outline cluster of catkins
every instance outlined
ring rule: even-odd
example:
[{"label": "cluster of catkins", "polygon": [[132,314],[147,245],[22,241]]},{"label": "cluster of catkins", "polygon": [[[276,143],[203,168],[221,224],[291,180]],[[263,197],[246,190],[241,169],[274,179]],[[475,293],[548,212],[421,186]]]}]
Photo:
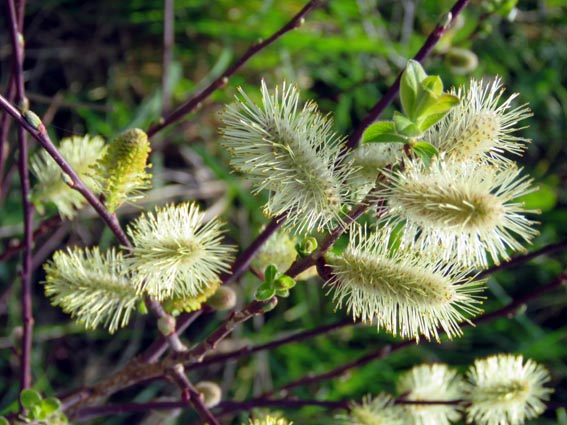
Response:
[{"label": "cluster of catkins", "polygon": [[[285,228],[266,243],[252,267],[263,269],[268,264],[282,272],[296,259],[295,240],[314,231],[337,229],[349,232],[349,246],[325,257],[332,276],[326,283],[338,308],[344,304],[355,320],[375,323],[378,328],[402,337],[436,339],[444,332],[449,338],[461,334],[460,324],[481,312],[483,282],[473,280],[479,270],[509,258],[510,252],[523,250],[537,233],[519,198],[534,190],[528,177],[507,155],[523,153],[527,140],[514,135],[517,123],[531,114],[527,106],[512,107],[513,95],[503,101],[500,79],[489,82],[472,80],[468,88],[454,89],[450,96],[459,101],[441,119],[409,143],[426,143],[436,154],[424,158],[402,143],[367,143],[348,153],[329,116],[323,116],[312,101],[301,107],[296,87],[285,83],[271,91],[262,83],[262,100],[257,104],[241,90],[236,102],[228,106],[223,115],[222,143],[232,155],[230,164],[252,182],[256,193],[266,188],[269,196],[264,208],[265,215],[286,220]],[[218,290],[220,273],[229,269],[233,248],[222,243],[222,225],[215,219],[208,221],[195,202],[166,206],[141,215],[126,227],[132,245],[123,249],[73,248],[58,252],[45,264],[47,296],[90,329],[102,325],[112,332],[128,323],[131,314],[147,295],[161,301],[169,312],[194,310]],[[467,420],[484,424],[519,423],[542,412],[548,391],[542,386],[549,376],[542,367],[512,356],[498,356],[478,362],[469,372],[466,386],[450,369],[441,365],[417,367],[400,380],[400,395],[408,401],[431,400],[455,404],[394,404],[390,396],[382,395],[352,406],[350,415],[340,419],[353,424],[397,423],[442,424],[457,420],[465,407]],[[142,130],[130,130],[107,148],[99,138],[74,138],[63,141],[60,150],[92,191],[98,194],[112,212],[151,184],[145,170],[149,146]],[[72,217],[83,203],[61,178],[61,171],[43,152],[31,162],[38,181],[33,200],[40,209],[49,201],[55,203],[64,217]],[[345,218],[361,198],[372,207],[364,225],[346,225]]]},{"label": "cluster of catkins", "polygon": [[522,356],[499,354],[475,361],[473,366],[469,367],[464,380],[457,371],[444,364],[425,364],[416,366],[400,376],[395,389],[399,395],[395,401],[391,395],[382,393],[375,397],[368,396],[360,403],[353,403],[348,414],[338,416],[339,423],[346,425],[408,425],[447,425],[458,422],[464,414],[467,422],[485,425],[522,425],[525,420],[539,416],[546,408],[542,400],[546,400],[551,390],[543,386],[549,379],[549,375],[545,368],[530,360],[524,361]]},{"label": "cluster of catkins", "polygon": [[[195,202],[185,202],[176,205],[170,204],[142,214],[128,224],[126,231],[132,246],[102,250],[97,246],[84,248],[72,247],[57,251],[45,265],[45,291],[53,305],[59,306],[89,330],[102,326],[112,333],[128,324],[132,314],[137,309],[143,310],[144,298],[149,296],[161,302],[166,311],[172,314],[199,309],[205,301],[217,309],[231,308],[235,303],[235,294],[230,288],[220,287],[219,273],[228,271],[234,247],[222,243],[224,230],[218,219],[208,219]],[[108,211],[113,212],[124,202],[132,202],[141,198],[141,191],[150,187],[151,177],[146,171],[150,145],[146,134],[140,129],[130,129],[116,137],[108,145],[99,137],[72,137],[61,140],[59,151],[93,193],[99,195]],[[32,198],[40,213],[50,204],[54,204],[63,218],[72,218],[84,204],[84,198],[66,183],[65,176],[54,161],[44,150],[32,158],[31,168],[37,179]]]},{"label": "cluster of catkins", "polygon": [[437,339],[441,330],[449,337],[461,334],[459,324],[480,312],[482,284],[471,277],[490,264],[509,258],[509,252],[522,250],[538,232],[532,228],[534,223],[523,215],[528,212],[516,199],[534,190],[530,180],[506,154],[521,154],[528,140],[513,135],[517,122],[531,115],[526,105],[513,107],[511,103],[516,94],[501,102],[503,90],[499,79],[489,82],[472,80],[469,87],[453,90],[451,94],[460,100],[439,122],[420,135],[420,140],[434,147],[437,154],[427,161],[415,155],[401,143],[366,143],[344,157],[344,141],[332,131],[332,119],[318,112],[315,103],[309,102],[301,108],[297,88],[286,83],[270,92],[263,82],[261,104],[257,105],[244,91],[224,113],[223,143],[232,155],[231,165],[253,183],[256,191],[267,189],[270,195],[264,209],[267,216],[286,214],[288,228],[299,234],[345,225],[343,219],[353,205],[369,190],[379,218],[371,228],[356,224],[349,226],[350,242],[344,252],[326,256],[333,275],[327,284],[338,307],[344,304],[355,319],[371,322],[393,334],[418,340],[420,336]]}]

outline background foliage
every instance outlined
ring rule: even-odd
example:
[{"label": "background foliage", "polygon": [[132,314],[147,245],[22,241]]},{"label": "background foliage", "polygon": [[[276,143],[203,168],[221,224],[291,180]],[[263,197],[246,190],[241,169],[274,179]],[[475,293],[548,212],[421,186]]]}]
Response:
[{"label": "background foliage", "polygon": [[[141,206],[196,198],[229,223],[231,242],[245,248],[267,220],[261,213],[262,199],[252,197],[247,186],[227,167],[227,155],[218,144],[218,112],[232,99],[239,84],[249,93],[256,93],[262,78],[273,84],[285,80],[297,83],[305,99],[314,98],[324,112],[334,112],[336,130],[347,135],[384,92],[452,2],[424,1],[330,0],[310,15],[303,27],[285,36],[252,59],[222,90],[218,90],[200,109],[153,139],[154,188]],[[26,50],[26,86],[32,109],[44,117],[54,141],[73,134],[99,134],[108,139],[128,127],[147,128],[161,116],[163,1],[149,0],[83,2],[79,1],[47,0],[28,2],[25,26]],[[567,238],[567,169],[565,135],[567,131],[567,5],[561,0],[520,1],[514,22],[485,10],[486,2],[475,1],[465,10],[463,26],[450,34],[450,44],[476,52],[480,65],[468,75],[456,75],[448,65],[443,49],[438,49],[424,64],[430,74],[440,74],[447,85],[466,83],[469,78],[501,75],[509,93],[520,92],[520,102],[528,102],[535,113],[522,135],[533,140],[522,163],[543,189],[525,201],[542,211],[540,233],[530,250]],[[553,400],[567,400],[567,295],[565,291],[541,298],[510,320],[502,319],[465,330],[465,336],[452,342],[415,345],[350,372],[346,377],[295,390],[298,396],[335,400],[392,390],[398,373],[420,362],[444,361],[463,370],[475,358],[499,352],[521,353],[547,366],[552,373]],[[175,4],[175,58],[168,76],[174,106],[221,74],[253,41],[269,36],[303,6],[303,1],[178,0]],[[139,316],[134,323],[111,338],[103,331],[86,333],[45,299],[41,285],[34,287],[35,326],[33,361],[35,388],[44,394],[60,394],[107,375],[154,340],[153,319]],[[394,341],[389,335],[377,334],[373,327],[347,327],[329,335],[200,371],[191,376],[196,383],[201,377],[222,383],[226,398],[243,399],[278,387],[307,373],[324,372]],[[342,319],[344,312],[334,312],[318,278],[297,285],[289,299],[281,299],[277,309],[240,327],[223,346],[233,348],[247,342],[262,343],[301,329],[308,329]],[[0,319],[3,331],[0,340],[0,406],[6,409],[17,397],[17,357],[14,351],[20,325],[16,260],[0,263]],[[491,311],[551,280],[565,267],[567,256],[540,257],[523,266],[491,276],[484,310]],[[54,250],[69,245],[115,244],[112,234],[88,211],[37,241],[34,258],[35,282],[44,279],[40,266]],[[14,172],[0,213],[0,236],[4,245],[21,236],[21,213],[17,177]],[[172,388],[158,383],[120,393],[114,401],[141,401],[171,393]],[[0,16],[0,85],[5,88],[11,62],[5,15]],[[224,316],[203,317],[187,331],[186,339],[195,342],[207,335]],[[319,407],[285,412],[299,424],[321,424],[324,413]],[[241,306],[250,300],[259,280],[249,272],[238,285]],[[142,416],[103,418],[100,423],[134,423]],[[140,212],[140,208],[125,207],[119,213],[124,223]],[[557,423],[555,412],[549,412],[536,423]]]}]

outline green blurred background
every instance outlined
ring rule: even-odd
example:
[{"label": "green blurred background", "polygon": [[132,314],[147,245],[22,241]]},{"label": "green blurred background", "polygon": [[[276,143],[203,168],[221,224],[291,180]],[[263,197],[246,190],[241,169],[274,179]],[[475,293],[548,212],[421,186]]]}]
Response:
[{"label": "green blurred background", "polygon": [[[256,56],[196,111],[152,139],[154,188],[142,207],[195,198],[229,223],[231,242],[246,248],[267,220],[260,212],[264,198],[251,196],[249,185],[227,167],[227,155],[218,143],[218,112],[232,100],[238,86],[255,96],[262,78],[272,85],[285,80],[299,85],[304,100],[315,99],[323,112],[334,113],[336,131],[348,135],[385,91],[453,2],[426,0],[419,1],[329,0],[307,18],[304,26],[288,34]],[[163,2],[155,0],[109,1],[44,1],[27,1],[25,28],[26,51],[25,78],[32,109],[44,118],[54,141],[75,134],[99,134],[108,138],[131,126],[145,129],[158,120],[164,107],[162,100]],[[529,103],[534,115],[520,135],[533,140],[521,162],[542,189],[526,201],[530,207],[542,209],[540,233],[530,250],[567,238],[566,144],[567,116],[567,2],[560,0],[519,1],[513,21],[505,1],[471,1],[458,28],[454,29],[424,64],[429,74],[440,74],[447,86],[466,83],[470,78],[501,76],[509,93],[520,92],[518,103]],[[392,391],[398,374],[420,362],[442,361],[463,370],[476,358],[500,352],[521,353],[547,366],[552,373],[553,401],[567,401],[567,293],[563,290],[537,300],[521,315],[466,329],[464,337],[440,344],[421,343],[354,370],[344,377],[295,391],[296,396],[326,400],[359,399],[369,392]],[[207,85],[240,56],[252,42],[270,36],[305,4],[296,0],[277,1],[177,0],[175,4],[175,44],[168,78],[174,107]],[[86,333],[44,299],[41,285],[34,287],[35,320],[33,367],[36,388],[47,395],[61,394],[109,374],[149,344],[155,336],[152,319],[140,316],[127,328],[110,337],[103,331]],[[324,372],[396,340],[370,327],[349,327],[324,337],[262,353],[232,363],[191,373],[194,382],[204,379],[221,382],[227,399],[243,400],[307,374]],[[312,328],[342,319],[346,313],[334,310],[318,278],[298,285],[276,310],[237,329],[226,346],[266,342],[298,330]],[[0,408],[9,407],[17,398],[17,358],[13,347],[19,335],[18,262],[14,259],[0,264],[0,321],[3,329],[0,339]],[[563,253],[539,258],[523,266],[491,276],[484,309],[489,312],[551,280],[565,268],[567,256]],[[69,245],[116,244],[110,232],[88,211],[37,241],[34,257],[34,282],[42,279],[41,263],[56,249]],[[0,236],[4,245],[21,235],[21,209],[16,172],[12,174],[11,185],[0,209]],[[157,396],[176,394],[171,385],[152,383],[117,394],[111,401],[145,401]],[[4,9],[0,15],[0,87],[5,88],[11,64],[7,24]],[[478,66],[463,75],[451,65],[447,55],[455,47],[470,50],[478,56]],[[317,407],[284,412],[298,424],[327,424],[331,415]],[[209,333],[225,316],[204,315],[187,333],[187,341],[196,342]],[[241,305],[249,301],[259,280],[248,273],[237,286]],[[106,424],[141,423],[144,415],[127,415],[93,421]],[[549,412],[532,423],[567,423],[565,412]],[[118,212],[124,223],[140,212],[141,208],[127,207]],[[194,417],[189,411],[173,421],[190,424]],[[393,108],[388,109],[382,118],[390,118]],[[247,415],[241,415],[232,423],[240,423]],[[8,170],[15,159],[9,155]]]}]

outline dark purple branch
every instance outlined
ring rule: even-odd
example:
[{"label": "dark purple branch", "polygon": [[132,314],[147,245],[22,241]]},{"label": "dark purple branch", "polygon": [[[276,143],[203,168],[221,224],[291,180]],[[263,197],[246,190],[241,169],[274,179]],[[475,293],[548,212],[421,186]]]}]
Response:
[{"label": "dark purple branch", "polygon": [[26,1],[24,0],[18,0],[17,3],[17,8],[16,13],[17,11],[17,16],[18,28],[23,29],[25,13],[25,7]]},{"label": "dark purple branch", "polygon": [[284,345],[295,343],[328,333],[332,332],[343,327],[353,325],[351,318],[346,318],[337,322],[306,331],[301,332],[263,344],[250,347],[246,347],[226,353],[220,354],[205,358],[201,363],[192,364],[187,366],[185,370],[190,370],[206,366],[217,363],[224,362],[253,354],[260,351],[268,350],[272,350]]},{"label": "dark purple branch", "polygon": [[[157,361],[166,350],[168,346],[167,339],[162,335],[157,339],[156,339],[140,357],[139,360],[145,363],[153,363]],[[195,311],[190,313],[186,313],[180,316],[180,319],[177,320],[176,333],[179,337],[202,313],[202,311]]]},{"label": "dark purple branch", "polygon": [[305,17],[309,12],[320,4],[323,0],[311,0],[286,24],[271,36],[265,40],[254,44],[227,70],[207,87],[184,103],[158,123],[150,128],[147,133],[150,138],[166,127],[174,123],[193,110],[204,100],[212,94],[213,92],[227,84],[229,78],[239,70],[249,59],[274,42],[286,33],[298,27],[302,24]]},{"label": "dark purple branch", "polygon": [[[478,324],[491,321],[497,318],[512,317],[516,315],[522,306],[541,297],[542,296],[567,284],[567,274],[563,273],[546,285],[537,288],[525,295],[514,300],[506,306],[487,314],[482,315],[472,321],[474,324]],[[466,327],[468,324],[464,324]]]},{"label": "dark purple branch", "polygon": [[550,255],[563,250],[567,249],[567,240],[565,241],[561,241],[554,244],[547,245],[540,249],[526,254],[516,256],[509,260],[498,265],[492,267],[486,270],[481,272],[477,277],[479,279],[497,272],[503,270],[509,269],[525,263],[537,257],[544,255]]},{"label": "dark purple branch", "polygon": [[[394,83],[368,113],[362,120],[360,124],[350,136],[346,145],[347,149],[354,149],[357,145],[367,127],[375,121],[384,111],[394,99],[397,95],[400,87],[400,83],[403,71],[401,71]],[[450,11],[450,22],[443,22],[437,25],[428,37],[423,45],[413,59],[417,61],[421,62],[427,57],[439,40],[466,6],[470,0],[458,0],[454,5]]]},{"label": "dark purple branch", "polygon": [[204,401],[201,395],[190,382],[186,376],[182,365],[178,364],[168,371],[168,375],[182,390],[182,400],[189,400],[201,418],[209,425],[220,425],[209,409],[205,406]]},{"label": "dark purple branch", "polygon": [[207,353],[214,349],[218,343],[232,332],[237,325],[246,321],[255,315],[264,313],[268,309],[274,308],[277,303],[277,297],[264,301],[253,301],[241,311],[234,312],[212,333],[205,340],[189,351],[181,352],[172,352],[159,363],[151,363],[143,362],[137,358],[131,361],[121,370],[91,388],[86,388],[80,391],[83,396],[79,397],[75,394],[71,395],[72,399],[61,400],[68,408],[75,409],[69,417],[82,416],[83,406],[75,407],[73,401],[86,404],[93,398],[112,395],[116,392],[136,384],[140,382],[162,376],[170,370],[183,364],[188,364],[201,361]]},{"label": "dark purple branch", "polygon": [[163,51],[163,57],[162,61],[163,65],[162,74],[162,109],[164,114],[169,112],[171,107],[171,90],[169,76],[173,53],[174,39],[174,0],[165,0],[164,5],[164,18]]},{"label": "dark purple branch", "polygon": [[237,325],[246,321],[256,315],[264,313],[267,307],[271,310],[277,303],[277,298],[274,297],[265,301],[253,301],[242,310],[231,313],[229,317],[210,335],[202,342],[192,349],[186,352],[173,352],[163,361],[166,368],[174,364],[181,363],[188,364],[201,362],[210,351],[216,348],[217,344],[232,332]]},{"label": "dark purple branch", "polygon": [[32,336],[33,330],[32,291],[31,285],[32,269],[33,225],[33,207],[30,200],[31,189],[27,159],[28,155],[27,143],[25,131],[20,127],[18,130],[19,150],[18,165],[21,183],[21,190],[23,210],[24,232],[24,244],[21,275],[22,284],[21,303],[23,328],[21,366],[20,377],[21,389],[30,388],[32,383],[31,366]]},{"label": "dark purple branch", "polygon": [[[33,325],[32,296],[31,286],[32,264],[33,232],[33,207],[30,200],[31,188],[28,166],[28,150],[26,132],[21,126],[18,130],[18,143],[19,147],[18,168],[21,184],[21,191],[23,211],[24,236],[23,241],[23,252],[21,276],[22,285],[21,300],[21,309],[23,330],[22,339],[20,371],[20,390],[30,388],[32,383],[31,360]],[[18,24],[18,19],[14,0],[8,0],[7,2],[13,60],[13,78],[15,90],[15,97],[18,104],[22,105],[26,104],[23,74],[24,43],[22,29]],[[23,9],[20,9],[20,14],[23,15]]]}]

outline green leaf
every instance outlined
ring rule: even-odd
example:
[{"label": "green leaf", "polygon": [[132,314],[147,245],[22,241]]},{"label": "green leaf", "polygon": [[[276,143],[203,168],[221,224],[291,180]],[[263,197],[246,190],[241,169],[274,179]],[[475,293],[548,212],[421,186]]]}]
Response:
[{"label": "green leaf", "polygon": [[36,404],[30,409],[29,410],[29,417],[33,419],[37,419],[42,420],[46,418],[47,416],[43,411],[40,405]]},{"label": "green leaf", "polygon": [[433,76],[428,76],[421,82],[420,87],[425,89],[431,91],[434,95],[439,96],[443,94],[443,83],[441,79],[438,75],[431,75]]},{"label": "green leaf", "polygon": [[459,103],[460,99],[459,97],[451,94],[442,94],[436,99],[435,103],[423,112],[429,115],[448,112],[450,109]]},{"label": "green leaf", "polygon": [[22,405],[25,409],[31,410],[35,406],[41,403],[42,399],[41,395],[36,391],[32,389],[24,389],[20,394],[20,401]]},{"label": "green leaf", "polygon": [[395,133],[394,124],[392,121],[382,121],[371,124],[365,131],[362,136],[362,143],[373,142],[375,138],[385,134]]},{"label": "green leaf", "polygon": [[138,301],[137,306],[137,312],[143,315],[147,314],[148,312],[148,310],[144,300],[143,301],[142,299]]},{"label": "green leaf", "polygon": [[407,143],[407,137],[405,136],[394,133],[388,133],[377,137],[374,139],[367,142],[365,143]]},{"label": "green leaf", "polygon": [[410,116],[417,122],[419,119],[428,114],[428,110],[433,107],[436,103],[439,95],[435,94],[432,90],[426,89],[422,89],[418,94],[416,101],[416,105],[414,111],[414,115]]},{"label": "green leaf", "polygon": [[270,286],[266,284],[261,284],[256,291],[256,297],[255,295],[256,300],[260,301],[264,301],[269,299],[273,297],[276,293],[276,290]]},{"label": "green leaf", "polygon": [[275,283],[275,286],[277,290],[282,289],[289,289],[293,288],[296,284],[296,282],[293,278],[284,275],[278,278]]},{"label": "green leaf", "polygon": [[400,96],[403,109],[406,114],[411,117],[415,107],[420,82],[424,80],[427,76],[423,68],[419,62],[412,60],[410,60],[407,65],[406,69],[403,74],[400,83]]},{"label": "green leaf", "polygon": [[278,270],[276,266],[272,264],[271,264],[266,267],[264,274],[264,281],[267,283],[272,283],[275,281]]},{"label": "green leaf", "polygon": [[2,417],[4,416],[0,417],[0,425],[10,425],[9,421],[4,417]]},{"label": "green leaf", "polygon": [[276,291],[276,295],[280,297],[287,298],[289,296],[290,292],[288,289],[277,289]]},{"label": "green leaf", "polygon": [[55,412],[61,407],[61,403],[57,398],[53,397],[49,397],[41,401],[40,406],[43,412],[48,416]]},{"label": "green leaf", "polygon": [[[397,133],[399,133],[404,136],[413,137],[417,137],[421,135],[421,133],[418,128],[416,124],[411,120],[402,114],[396,111],[394,114],[394,122],[395,128]],[[407,143],[407,138],[404,138],[404,143]]]},{"label": "green leaf", "polygon": [[439,152],[436,147],[435,147],[429,143],[425,142],[417,142],[409,147],[423,160],[426,165],[428,165],[433,157],[439,154]]},{"label": "green leaf", "polygon": [[418,119],[417,124],[418,128],[423,132],[430,128],[442,119],[449,111],[453,107],[458,104],[460,99],[456,96],[448,94],[443,94],[431,105],[424,111]]},{"label": "green leaf", "polygon": [[299,243],[294,246],[298,254],[301,258],[305,258],[317,249],[318,245],[317,239],[313,237],[309,237],[304,239]]}]

